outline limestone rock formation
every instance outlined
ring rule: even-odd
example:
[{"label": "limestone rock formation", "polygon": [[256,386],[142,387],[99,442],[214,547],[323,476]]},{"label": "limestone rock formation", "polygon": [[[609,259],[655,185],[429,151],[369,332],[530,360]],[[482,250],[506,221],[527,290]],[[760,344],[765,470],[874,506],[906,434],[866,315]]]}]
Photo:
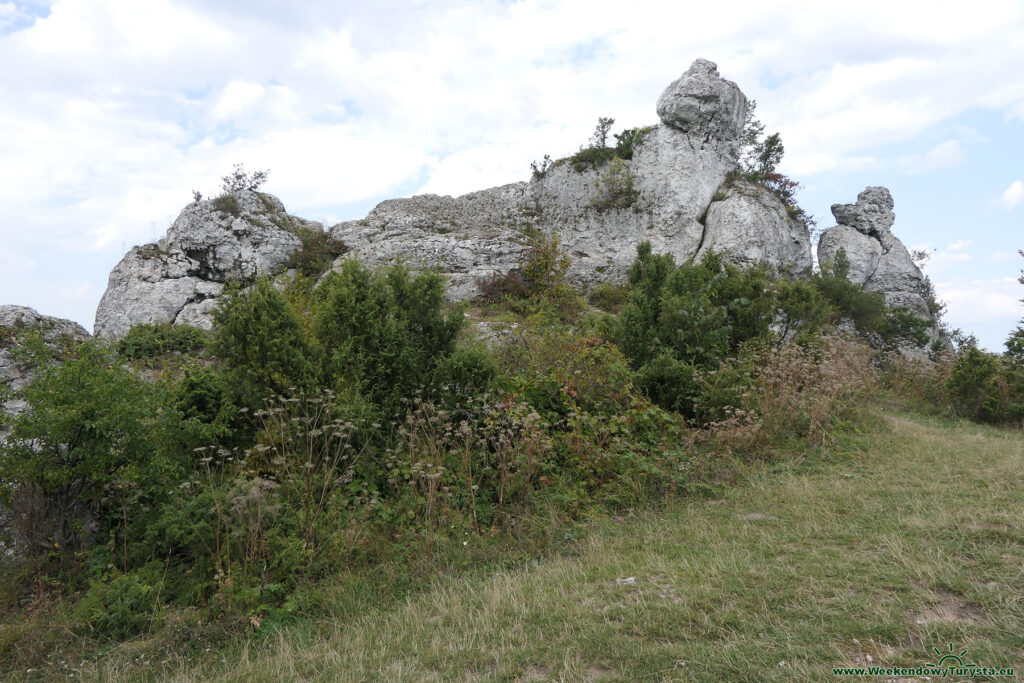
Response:
[{"label": "limestone rock formation", "polygon": [[[659,124],[642,130],[629,158],[591,164],[561,160],[533,179],[455,197],[428,195],[383,201],[363,220],[341,222],[329,230],[350,249],[344,258],[355,256],[374,266],[400,260],[415,268],[436,267],[449,278],[449,297],[460,301],[478,294],[477,281],[517,268],[522,258],[524,229],[537,228],[557,234],[571,259],[569,278],[579,286],[624,280],[639,243],[648,240],[656,253],[668,253],[680,264],[711,248],[723,251],[727,260],[743,265],[765,263],[780,273],[797,274],[810,264],[809,236],[802,222],[790,220],[783,205],[769,190],[741,182],[725,187],[737,163],[748,100],[733,82],[721,78],[714,63],[698,59],[658,99]],[[244,280],[282,268],[301,242],[290,230],[304,222],[286,214],[280,202],[268,195],[245,191],[232,197],[239,204],[234,214],[219,210],[216,201],[198,202],[186,208],[159,243],[133,249],[114,269],[96,316],[96,334],[109,339],[120,338],[134,324],[149,322],[187,323],[208,327],[215,302],[228,280]],[[727,194],[723,201],[712,202],[719,190]]]},{"label": "limestone rock formation", "polygon": [[134,325],[142,323],[183,323],[209,328],[215,301],[229,280],[247,281],[259,274],[280,270],[303,244],[293,230],[306,225],[320,226],[287,214],[282,203],[271,195],[245,190],[213,200],[194,202],[183,210],[160,242],[133,248],[111,272],[106,290],[96,311],[95,334],[106,339],[120,339]]},{"label": "limestone rock formation", "polygon": [[[25,332],[37,329],[46,345],[56,345],[66,340],[75,341],[82,341],[90,336],[79,324],[69,320],[42,315],[29,307],[10,305],[0,305],[0,396],[4,399],[0,403],[0,410],[8,415],[15,415],[25,408],[24,403],[16,398],[2,395],[11,392],[15,392],[27,386],[35,376],[35,368],[20,361],[16,356],[16,349]],[[4,427],[0,424],[0,441],[7,435]]]},{"label": "limestone rock formation", "polygon": [[695,258],[700,259],[710,250],[722,254],[725,260],[741,266],[766,265],[776,273],[796,277],[810,272],[812,265],[809,232],[803,220],[791,217],[782,201],[770,190],[750,182],[740,180],[732,183],[721,200],[712,202],[706,214],[704,240]]},{"label": "limestone rock formation", "polygon": [[[638,243],[649,240],[656,252],[671,254],[679,263],[695,257],[707,234],[702,221],[714,196],[736,165],[747,102],[736,84],[720,78],[713,62],[698,59],[682,77],[670,85],[657,102],[662,124],[646,129],[630,160],[617,160],[603,166],[575,168],[569,161],[560,162],[532,182],[516,183],[457,197],[422,196],[383,202],[362,221],[349,221],[331,227],[332,236],[344,241],[353,255],[375,265],[401,259],[413,266],[436,266],[450,277],[449,295],[454,299],[465,299],[477,294],[476,281],[517,266],[522,249],[518,235],[528,226],[556,232],[572,261],[569,277],[579,285],[624,279]],[[716,239],[723,244],[735,244],[760,231],[785,230],[785,236],[763,237],[764,247],[735,251],[726,256],[746,265],[764,258],[784,271],[811,264],[807,229],[773,213],[782,204],[766,201],[770,208],[744,214],[759,223],[737,225],[738,215],[719,224]]]},{"label": "limestone rock formation", "polygon": [[890,307],[904,307],[919,317],[930,319],[931,315],[923,294],[925,287],[924,276],[901,241],[892,234],[891,228],[895,221],[894,202],[887,188],[881,187],[868,187],[859,194],[855,204],[836,204],[831,207],[838,224],[825,232],[820,238],[817,251],[820,264],[834,263],[840,249],[844,250],[850,263],[848,276],[851,281],[864,285],[865,289],[882,293]]}]

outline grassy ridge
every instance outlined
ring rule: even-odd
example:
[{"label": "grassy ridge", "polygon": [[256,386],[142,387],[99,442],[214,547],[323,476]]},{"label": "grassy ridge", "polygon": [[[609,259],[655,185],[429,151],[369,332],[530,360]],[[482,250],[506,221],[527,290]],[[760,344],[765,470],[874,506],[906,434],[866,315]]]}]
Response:
[{"label": "grassy ridge", "polygon": [[[987,666],[1024,668],[1024,441],[1018,432],[1002,432],[965,423],[938,422],[903,415],[885,418],[889,428],[838,449],[824,459],[766,467],[718,500],[694,501],[671,511],[597,523],[577,557],[550,560],[532,568],[484,577],[438,579],[431,589],[394,606],[368,610],[360,619],[293,630],[221,658],[158,673],[177,680],[778,680],[829,680],[833,666],[874,664],[916,666],[937,660],[932,648],[968,648],[970,661]],[[130,671],[109,660],[105,669],[87,675],[117,679]]]}]

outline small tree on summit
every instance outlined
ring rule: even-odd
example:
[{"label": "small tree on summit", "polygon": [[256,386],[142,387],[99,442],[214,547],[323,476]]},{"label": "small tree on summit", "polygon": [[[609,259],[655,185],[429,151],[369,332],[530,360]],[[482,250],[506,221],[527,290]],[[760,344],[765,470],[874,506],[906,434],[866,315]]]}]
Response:
[{"label": "small tree on summit", "polygon": [[615,118],[605,117],[599,117],[598,122],[591,140],[591,147],[604,149],[603,148],[607,147],[607,143],[608,135],[615,122]]},{"label": "small tree on summit", "polygon": [[243,163],[234,164],[232,173],[222,177],[222,189],[225,194],[233,194],[242,191],[256,191],[266,182],[269,171],[265,170],[254,171],[251,175],[245,171]]}]

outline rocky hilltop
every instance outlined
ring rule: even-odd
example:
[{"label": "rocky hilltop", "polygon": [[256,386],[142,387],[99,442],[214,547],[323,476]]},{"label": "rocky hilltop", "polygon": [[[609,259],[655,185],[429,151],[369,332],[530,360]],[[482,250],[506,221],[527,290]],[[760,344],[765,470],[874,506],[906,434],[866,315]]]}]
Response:
[{"label": "rocky hilltop", "polygon": [[[449,277],[449,297],[460,301],[478,294],[478,280],[516,268],[522,255],[524,229],[540,229],[557,234],[572,261],[569,277],[581,286],[624,279],[638,243],[649,240],[655,250],[683,262],[713,250],[740,266],[764,264],[780,275],[799,276],[812,268],[809,228],[766,187],[736,178],[747,100],[736,84],[720,77],[715,63],[700,58],[662,93],[657,102],[658,125],[636,130],[629,156],[579,164],[575,157],[541,167],[532,179],[456,197],[429,195],[383,201],[362,220],[342,222],[329,228],[330,236],[345,243],[349,254],[375,266],[400,260],[416,268],[437,268]],[[250,282],[257,274],[281,272],[303,244],[296,230],[320,226],[288,214],[278,198],[252,191],[242,191],[187,206],[158,243],[132,249],[114,269],[96,315],[95,334],[108,339],[122,338],[133,324],[153,322],[185,323],[209,328],[215,303],[228,281]],[[865,286],[884,292],[889,302],[921,310],[913,296],[920,274],[891,230],[892,200],[883,188],[868,188],[855,205],[844,205],[835,216],[840,224],[828,232],[818,255],[831,259],[842,245]]]},{"label": "rocky hilltop", "polygon": [[297,229],[306,226],[322,229],[321,224],[288,215],[281,201],[269,194],[243,190],[216,199],[193,202],[182,211],[159,242],[132,248],[113,269],[97,310],[94,331],[97,336],[109,339],[120,339],[135,324],[162,322],[210,327],[212,311],[218,297],[229,281],[250,281],[260,274],[277,272],[286,266],[292,254],[302,247],[301,239],[295,234]]}]

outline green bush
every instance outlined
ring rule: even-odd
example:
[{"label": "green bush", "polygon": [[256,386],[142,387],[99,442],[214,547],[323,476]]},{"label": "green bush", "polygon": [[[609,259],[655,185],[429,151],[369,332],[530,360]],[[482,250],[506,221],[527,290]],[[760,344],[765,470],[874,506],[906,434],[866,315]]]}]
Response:
[{"label": "green bush", "polygon": [[717,368],[723,360],[737,352],[743,343],[769,337],[775,306],[768,280],[759,269],[742,270],[723,263],[719,256],[709,253],[699,264],[675,265],[669,255],[653,255],[649,242],[639,245],[629,276],[632,292],[613,329],[613,337],[637,373],[637,383],[658,405],[695,419],[704,412],[700,392],[702,373]]},{"label": "green bush", "polygon": [[498,303],[509,300],[545,299],[557,304],[565,303],[574,296],[567,279],[568,270],[571,264],[568,255],[562,251],[560,237],[554,232],[549,233],[533,228],[525,230],[524,239],[527,248],[523,254],[519,267],[504,274],[496,274],[490,278],[476,281],[481,291],[480,300],[486,303]]},{"label": "green bush", "polygon": [[812,279],[819,291],[835,308],[835,322],[844,317],[852,319],[857,330],[861,332],[879,332],[883,326],[886,309],[883,294],[876,292],[868,292],[860,285],[855,284],[847,278],[849,262],[841,248],[833,264],[823,264],[822,274]]},{"label": "green bush", "polygon": [[788,281],[782,280],[776,283],[775,299],[777,311],[776,321],[780,343],[790,340],[803,344],[815,342],[828,323],[837,317],[837,309],[822,293],[813,281],[803,280]]},{"label": "green bush", "polygon": [[629,297],[630,291],[628,286],[622,284],[606,283],[601,283],[592,287],[587,295],[587,299],[590,304],[608,313],[619,313]]},{"label": "green bush", "polygon": [[601,212],[613,209],[622,209],[634,207],[639,197],[639,192],[635,186],[635,176],[622,159],[616,157],[609,162],[605,173],[595,181],[596,194],[591,203],[591,207]]},{"label": "green bush", "polygon": [[521,396],[543,416],[555,421],[574,408],[595,414],[612,414],[620,412],[630,405],[634,391],[628,363],[616,347],[596,336],[584,336],[554,328],[539,318],[528,321],[520,336],[520,342],[512,345],[504,351],[502,366],[514,392]]},{"label": "green bush", "polygon": [[645,135],[651,130],[651,127],[646,127],[626,129],[621,133],[613,135],[616,139],[615,152],[616,156],[622,159],[627,160],[631,160],[636,149],[643,144]]},{"label": "green bush", "polygon": [[463,401],[470,397],[481,395],[490,389],[498,376],[498,364],[490,350],[484,344],[458,345],[450,354],[443,357],[438,361],[428,385],[429,390],[442,405],[453,405]]},{"label": "green bush", "polygon": [[886,312],[879,331],[883,339],[896,344],[905,343],[921,348],[927,345],[929,341],[928,328],[931,326],[929,322],[915,315],[905,308],[897,307]]},{"label": "green bush", "polygon": [[267,278],[259,278],[248,291],[233,290],[223,297],[214,315],[215,326],[210,349],[225,362],[230,376],[234,401],[238,406],[253,410],[262,407],[264,400],[272,395],[289,395],[319,383],[319,351],[308,342],[298,319],[285,298]]},{"label": "green bush", "polygon": [[81,618],[86,621],[97,634],[112,639],[122,639],[145,632],[156,625],[161,608],[161,563],[155,562],[140,570],[126,574],[119,574],[103,579],[92,580],[88,589],[76,609]]},{"label": "green bush", "polygon": [[144,381],[120,365],[112,353],[100,342],[88,341],[79,345],[61,365],[43,365],[32,383],[20,393],[30,408],[14,418],[12,435],[0,447],[0,497],[38,500],[43,511],[32,527],[24,530],[26,549],[35,556],[45,547],[56,550],[65,566],[96,536],[102,536],[108,527],[121,521],[110,514],[140,491],[143,496],[161,492],[160,483],[176,480],[186,463],[177,449],[189,442],[190,425],[182,423],[181,416],[166,404],[161,387]]},{"label": "green bush", "polygon": [[190,325],[175,325],[168,323],[150,323],[136,325],[130,329],[127,335],[118,342],[117,347],[118,353],[131,360],[151,359],[169,352],[190,353],[202,350],[207,343],[209,334],[204,330]]},{"label": "green bush", "polygon": [[602,147],[587,147],[580,150],[571,156],[569,160],[574,171],[578,173],[599,169],[617,156],[614,148]]},{"label": "green bush", "polygon": [[446,305],[444,281],[438,273],[429,271],[413,274],[404,266],[393,266],[387,270],[372,271],[355,259],[345,261],[340,269],[327,275],[318,292],[321,302],[315,325],[316,338],[325,351],[327,374],[333,384],[355,386],[358,392],[389,416],[395,416],[400,410],[402,399],[410,397],[427,381],[436,366],[455,351],[456,337],[464,322],[462,309]]},{"label": "green bush", "polygon": [[948,384],[954,407],[958,413],[975,421],[993,424],[1011,424],[1020,425],[1024,415],[1024,369],[993,354],[971,347],[958,358],[953,367]]},{"label": "green bush", "polygon": [[317,278],[327,271],[338,257],[347,252],[347,248],[343,242],[332,237],[329,232],[313,227],[303,226],[293,231],[302,241],[302,248],[291,255],[286,267],[297,269],[302,276]]}]

